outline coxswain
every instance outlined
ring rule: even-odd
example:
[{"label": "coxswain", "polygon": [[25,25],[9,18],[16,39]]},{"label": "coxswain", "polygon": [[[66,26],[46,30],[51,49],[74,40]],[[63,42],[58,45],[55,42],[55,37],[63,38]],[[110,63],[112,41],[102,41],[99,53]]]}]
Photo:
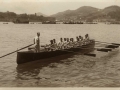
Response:
[{"label": "coxswain", "polygon": [[37,32],[37,36],[34,38],[35,50],[36,52],[40,52],[40,39],[39,38],[40,34],[41,33]]}]

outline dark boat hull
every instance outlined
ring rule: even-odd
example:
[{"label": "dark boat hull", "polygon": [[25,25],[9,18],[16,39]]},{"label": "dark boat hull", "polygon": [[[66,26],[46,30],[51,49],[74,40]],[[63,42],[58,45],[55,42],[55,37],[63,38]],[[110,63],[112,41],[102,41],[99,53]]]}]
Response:
[{"label": "dark boat hull", "polygon": [[17,52],[17,64],[20,64],[29,62],[43,59],[54,57],[62,55],[70,54],[71,53],[75,54],[79,52],[80,53],[88,53],[92,51],[93,51],[95,44],[96,43],[92,40],[90,44],[85,45],[81,47],[77,47],[68,49],[60,50],[52,51],[46,52],[48,51],[44,52],[40,52],[38,53],[26,51],[22,52]]}]

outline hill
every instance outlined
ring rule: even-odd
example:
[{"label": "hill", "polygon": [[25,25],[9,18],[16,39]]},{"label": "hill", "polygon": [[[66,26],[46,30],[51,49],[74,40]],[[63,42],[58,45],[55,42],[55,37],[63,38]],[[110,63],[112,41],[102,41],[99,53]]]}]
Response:
[{"label": "hill", "polygon": [[38,14],[40,15],[35,15],[38,13],[32,14],[25,14],[27,13],[23,14],[15,14],[17,13],[6,11],[8,12],[0,12],[0,22],[12,22],[16,23],[17,21],[17,23],[22,22],[46,22],[47,21],[55,23],[53,22],[55,22],[55,18],[53,17],[47,17],[43,16],[43,13],[41,16],[39,12]]},{"label": "hill", "polygon": [[68,10],[61,12],[60,12],[56,14],[50,16],[57,18],[55,19],[62,20],[60,19],[64,20],[67,19],[65,20],[72,19],[77,19],[77,20],[81,18],[79,17],[83,17],[95,12],[97,12],[99,9],[92,7],[88,6],[85,6],[81,7],[75,10]]},{"label": "hill", "polygon": [[115,5],[111,6],[110,6],[103,9],[103,12],[107,14],[108,13],[113,12],[120,11],[120,7]]},{"label": "hill", "polygon": [[57,20],[68,21],[72,20],[77,21],[81,20],[82,22],[82,20],[87,21],[92,21],[96,19],[99,19],[101,21],[110,21],[108,20],[119,21],[120,19],[120,7],[115,5],[111,6],[110,6],[103,9],[100,9],[88,6],[84,6],[79,8],[75,10],[67,10],[62,12],[56,13],[58,14],[51,15],[51,16],[56,18]]},{"label": "hill", "polygon": [[37,15],[35,16],[42,16],[46,17],[48,16],[40,12],[39,12],[35,14]]}]

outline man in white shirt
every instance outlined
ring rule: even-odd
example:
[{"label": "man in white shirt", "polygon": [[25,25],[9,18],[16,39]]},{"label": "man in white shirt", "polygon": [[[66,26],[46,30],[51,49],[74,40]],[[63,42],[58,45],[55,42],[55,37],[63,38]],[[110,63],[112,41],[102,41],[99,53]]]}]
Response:
[{"label": "man in white shirt", "polygon": [[87,33],[85,36],[84,42],[85,40],[85,44],[89,44],[90,40],[89,39],[89,35]]},{"label": "man in white shirt", "polygon": [[36,52],[40,52],[40,38],[39,40],[40,33],[38,32],[36,37],[34,39],[35,48]]},{"label": "man in white shirt", "polygon": [[64,49],[64,48],[63,44],[64,46],[63,39],[64,38],[60,38],[60,42],[58,42],[58,46],[59,50]]}]

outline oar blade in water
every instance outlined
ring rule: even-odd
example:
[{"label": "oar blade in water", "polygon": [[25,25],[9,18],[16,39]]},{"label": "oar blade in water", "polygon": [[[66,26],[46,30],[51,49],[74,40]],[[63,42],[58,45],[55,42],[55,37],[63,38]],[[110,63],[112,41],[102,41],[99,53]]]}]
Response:
[{"label": "oar blade in water", "polygon": [[84,53],[84,55],[96,57],[96,54],[86,53]]},{"label": "oar blade in water", "polygon": [[120,46],[116,45],[107,45],[106,48],[118,48]]},{"label": "oar blade in water", "polygon": [[112,43],[112,44],[120,46],[120,44],[116,43]]},{"label": "oar blade in water", "polygon": [[118,43],[111,43],[98,41],[94,41],[96,42],[103,43],[116,45],[120,46],[120,44]]},{"label": "oar blade in water", "polygon": [[108,51],[112,51],[112,49],[104,48],[99,48],[101,49],[97,49],[97,51],[108,52]]}]

